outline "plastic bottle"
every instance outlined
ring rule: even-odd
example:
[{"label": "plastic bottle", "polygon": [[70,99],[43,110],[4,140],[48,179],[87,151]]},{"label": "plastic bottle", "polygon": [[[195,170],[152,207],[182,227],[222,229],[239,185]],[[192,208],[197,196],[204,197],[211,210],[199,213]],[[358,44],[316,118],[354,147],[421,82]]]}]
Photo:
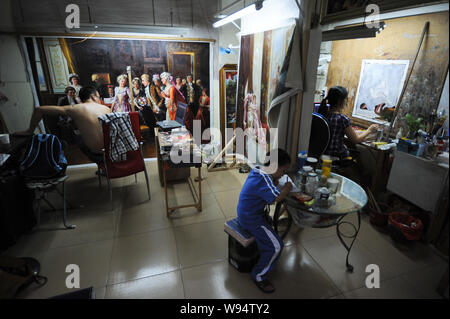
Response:
[{"label": "plastic bottle", "polygon": [[306,151],[302,151],[298,154],[297,163],[297,170],[302,170],[302,169],[306,162],[307,157],[307,153]]},{"label": "plastic bottle", "polygon": [[331,169],[332,165],[332,160],[328,159],[323,159],[322,162],[322,175],[324,175],[328,178],[330,178]]}]

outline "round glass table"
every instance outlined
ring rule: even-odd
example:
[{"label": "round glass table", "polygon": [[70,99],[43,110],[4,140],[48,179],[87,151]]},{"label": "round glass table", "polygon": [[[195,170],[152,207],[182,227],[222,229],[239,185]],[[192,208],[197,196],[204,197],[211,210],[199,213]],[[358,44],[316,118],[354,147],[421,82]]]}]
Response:
[{"label": "round glass table", "polygon": [[[331,172],[331,177],[339,180],[339,187],[337,191],[333,196],[335,197],[335,203],[328,208],[318,207],[314,205],[310,207],[302,203],[295,197],[291,195],[287,197],[281,202],[277,203],[274,214],[273,221],[274,230],[279,234],[282,239],[287,235],[293,222],[300,227],[324,228],[329,227],[336,226],[337,236],[347,251],[346,262],[346,267],[349,272],[353,272],[353,266],[348,262],[350,251],[359,232],[361,221],[361,217],[360,213],[367,203],[368,199],[367,195],[363,188],[353,181],[343,176]],[[357,213],[357,226],[351,222],[343,220],[346,216]],[[341,231],[342,225],[349,225],[352,229],[352,234],[346,234]],[[344,238],[350,239],[350,243],[345,243]]]}]

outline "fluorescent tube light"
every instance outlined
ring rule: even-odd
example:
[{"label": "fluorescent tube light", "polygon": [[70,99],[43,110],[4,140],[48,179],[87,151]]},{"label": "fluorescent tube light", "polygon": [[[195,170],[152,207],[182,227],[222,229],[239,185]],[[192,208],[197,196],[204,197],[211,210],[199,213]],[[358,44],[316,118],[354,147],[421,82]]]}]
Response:
[{"label": "fluorescent tube light", "polygon": [[220,27],[229,23],[233,21],[241,18],[245,16],[256,12],[257,10],[255,4],[246,7],[230,15],[225,18],[218,21],[213,24],[213,27],[216,28]]},{"label": "fluorescent tube light", "polygon": [[66,32],[75,33],[89,33],[93,32],[102,33],[137,34],[151,34],[169,36],[180,36],[187,35],[190,30],[189,28],[157,26],[133,25],[104,24],[103,24],[81,24],[79,29],[67,29]]}]

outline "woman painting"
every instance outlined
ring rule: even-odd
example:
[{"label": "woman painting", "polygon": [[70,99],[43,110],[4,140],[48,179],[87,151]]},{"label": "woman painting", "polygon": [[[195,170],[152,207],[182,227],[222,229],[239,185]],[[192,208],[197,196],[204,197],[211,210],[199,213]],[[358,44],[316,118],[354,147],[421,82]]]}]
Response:
[{"label": "woman painting", "polygon": [[[208,89],[204,88],[202,90],[202,94],[199,100],[199,104],[200,106],[195,118],[195,120],[197,120],[201,121],[201,130],[202,136],[203,136],[203,132],[210,127],[210,99],[208,95],[207,94],[207,90]],[[205,144],[209,142],[208,140],[203,140],[203,138],[202,139],[202,144]]]},{"label": "woman painting", "polygon": [[130,98],[130,91],[128,86],[127,85],[127,76],[123,74],[118,76],[117,81],[119,85],[120,86],[115,88],[115,94],[111,109],[112,109],[112,112],[131,112],[132,108],[131,109]]},{"label": "woman painting", "polygon": [[167,108],[166,120],[175,120],[177,109],[177,105],[179,101],[184,102],[184,98],[180,91],[177,88],[170,73],[165,72],[161,74],[161,82],[165,87],[161,94],[165,100],[165,104]]},{"label": "woman painting", "polygon": [[81,101],[79,98],[79,93],[82,87],[79,83],[79,76],[76,74],[70,74],[69,76],[69,80],[70,86],[74,88],[75,90],[75,98],[77,102],[77,103],[81,103]]},{"label": "woman painting", "polygon": [[344,87],[338,86],[333,86],[329,91],[327,96],[323,100],[318,110],[318,112],[326,118],[330,126],[331,138],[325,154],[337,157],[342,160],[351,155],[344,142],[344,135],[346,135],[352,143],[357,144],[365,140],[373,133],[377,131],[378,126],[374,124],[370,126],[367,130],[360,134],[359,134],[352,128],[350,119],[342,113],[347,101],[348,93]]},{"label": "woman painting", "polygon": [[266,138],[266,134],[265,129],[261,121],[260,116],[259,106],[256,100],[256,95],[250,92],[245,99],[244,104],[244,130],[248,129],[253,136],[257,138],[257,142],[264,147],[267,143]]},{"label": "woman painting", "polygon": [[181,93],[181,87],[183,86],[182,82],[182,78],[180,77],[176,77],[175,84],[178,90],[180,90]]}]

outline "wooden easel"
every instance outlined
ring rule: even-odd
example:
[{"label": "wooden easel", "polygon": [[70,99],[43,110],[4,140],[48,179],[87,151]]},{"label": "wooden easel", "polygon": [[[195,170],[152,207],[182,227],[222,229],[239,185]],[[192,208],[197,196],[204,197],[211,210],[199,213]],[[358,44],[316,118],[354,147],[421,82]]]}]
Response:
[{"label": "wooden easel", "polygon": [[[230,169],[235,168],[236,163],[237,163],[235,154],[231,154],[229,155],[223,156],[226,151],[230,146],[234,146],[234,143],[236,139],[236,135],[234,134],[232,138],[222,150],[214,159],[212,163],[208,166],[208,170],[209,172],[213,171],[226,170]],[[227,156],[233,156],[233,161],[230,166],[215,168],[215,166],[220,159],[225,159],[226,161]]]},{"label": "wooden easel", "polygon": [[391,134],[392,129],[399,110],[401,105],[402,100],[404,95],[411,75],[421,47],[423,40],[425,36],[428,31],[430,23],[431,22],[427,21],[424,26],[420,41],[419,42],[413,62],[413,63],[409,71],[403,88],[397,104],[397,107],[395,108],[393,117],[390,123],[389,129],[387,134],[386,135],[386,140],[388,140]]}]

